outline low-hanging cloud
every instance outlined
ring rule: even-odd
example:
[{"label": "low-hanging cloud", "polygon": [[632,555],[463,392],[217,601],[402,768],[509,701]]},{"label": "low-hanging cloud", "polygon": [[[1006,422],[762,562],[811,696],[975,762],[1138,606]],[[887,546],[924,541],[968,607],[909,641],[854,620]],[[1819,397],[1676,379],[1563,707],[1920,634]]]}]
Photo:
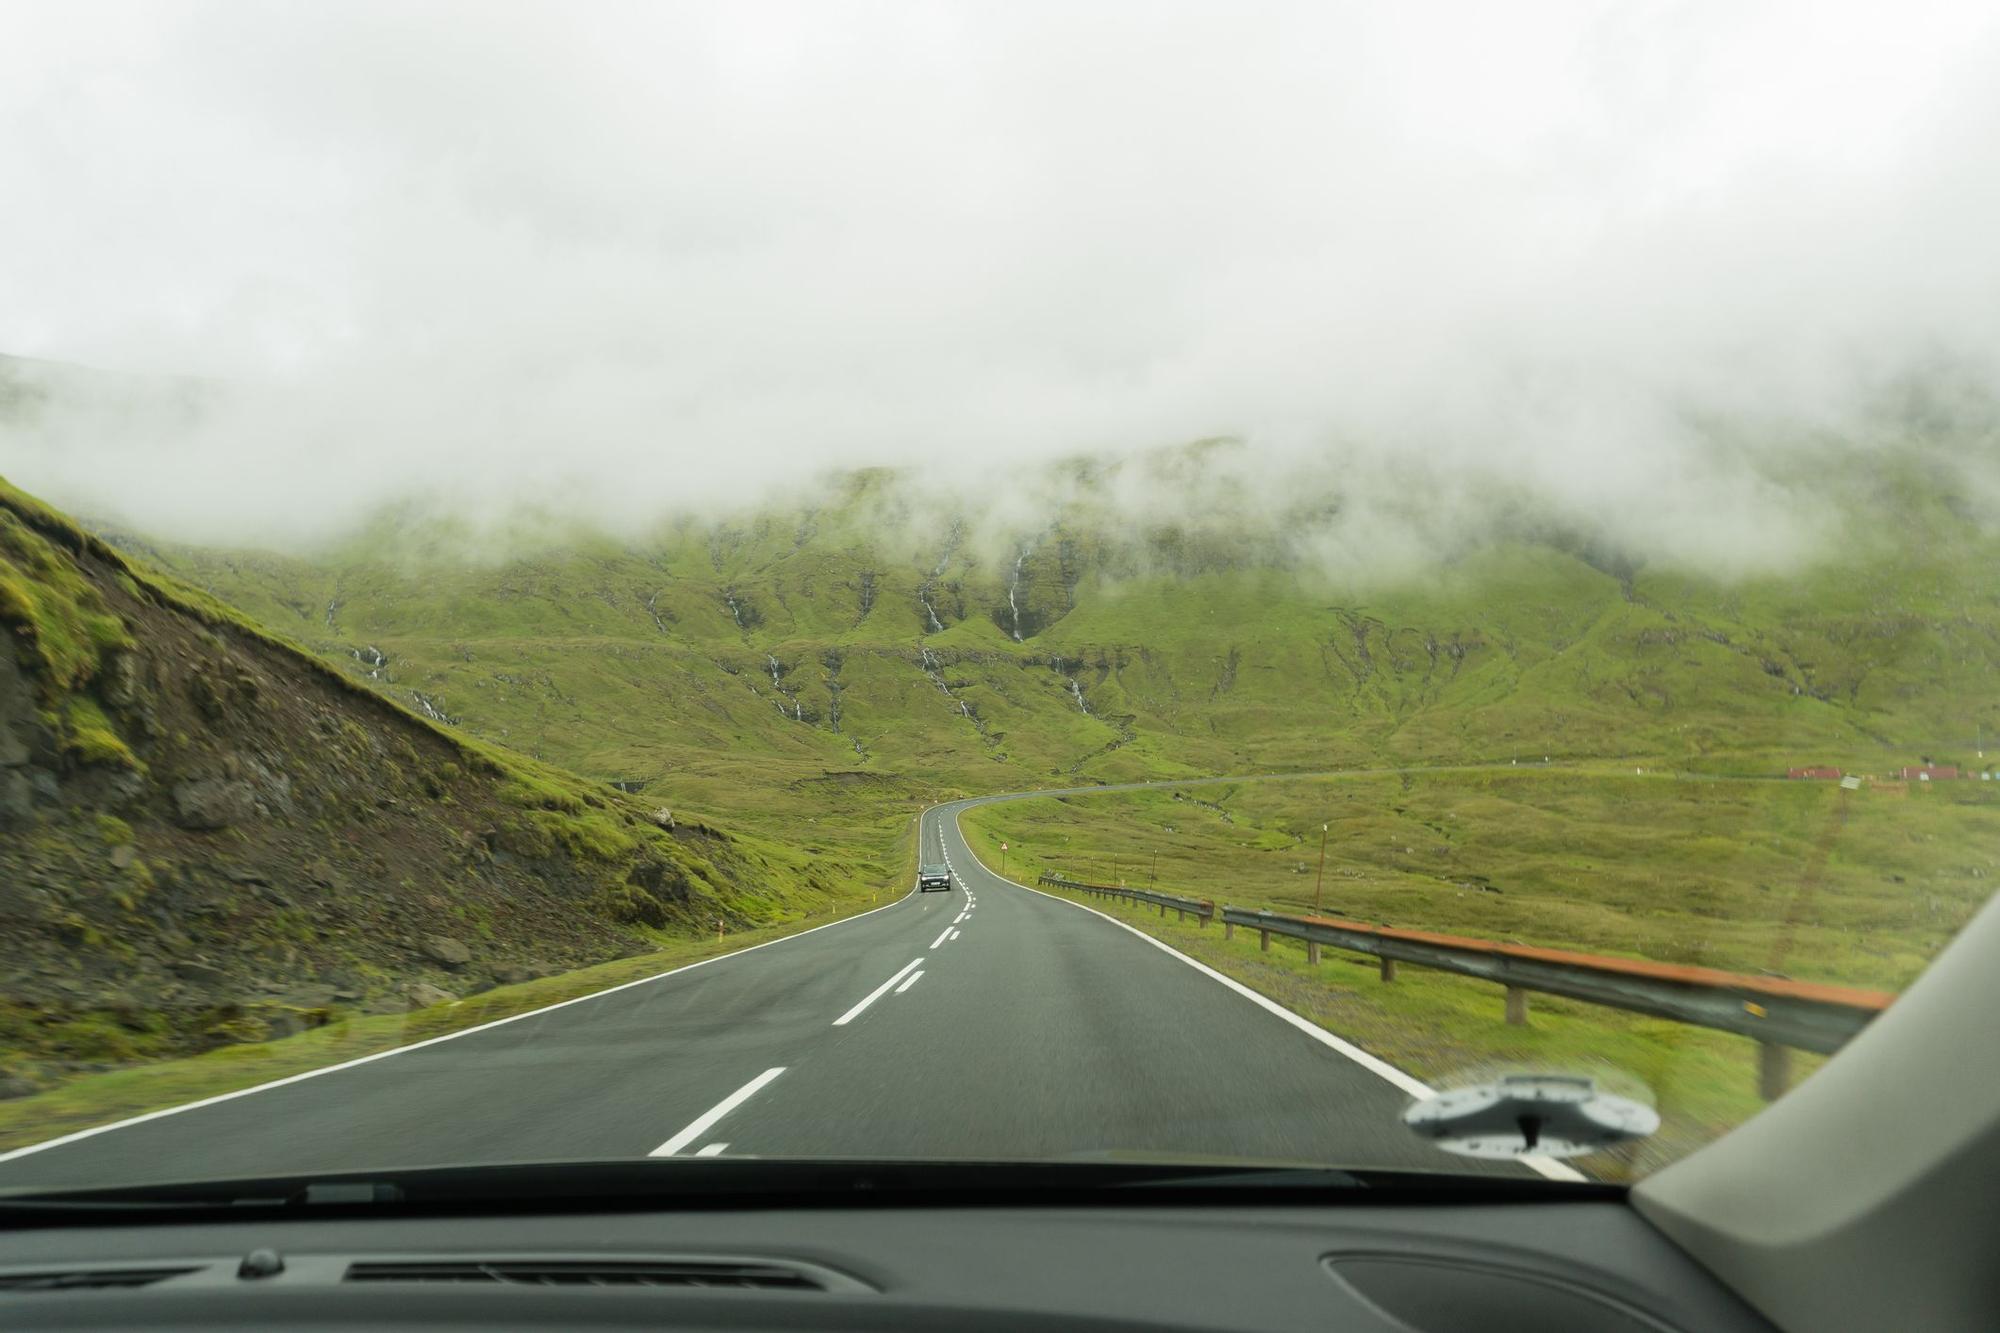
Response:
[{"label": "low-hanging cloud", "polygon": [[1986,5],[1121,5],[715,4],[78,4],[13,11],[0,55],[0,351],[198,381],[170,410],[55,409],[0,435],[0,470],[58,500],[185,537],[265,541],[326,535],[387,499],[426,493],[478,513],[533,499],[625,524],[800,488],[832,466],[915,466],[987,504],[1043,462],[1225,435],[1245,440],[1231,466],[1280,494],[1345,485],[1349,513],[1394,530],[1415,486],[1457,506],[1501,489],[1619,529],[1667,555],[1779,559],[1807,525],[1754,442],[1881,434],[1884,395],[1933,375],[1980,399],[2000,382],[2000,30]]}]

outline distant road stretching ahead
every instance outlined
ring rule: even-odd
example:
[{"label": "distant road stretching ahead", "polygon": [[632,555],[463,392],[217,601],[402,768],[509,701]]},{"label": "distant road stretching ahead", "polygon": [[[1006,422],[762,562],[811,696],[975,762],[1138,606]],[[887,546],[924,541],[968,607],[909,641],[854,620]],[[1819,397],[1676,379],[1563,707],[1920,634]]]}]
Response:
[{"label": "distant road stretching ahead", "polygon": [[572,1158],[708,1155],[1000,1158],[1195,1156],[1423,1169],[1524,1171],[1445,1155],[1420,1143],[1398,1123],[1413,1083],[1115,922],[1001,879],[975,861],[956,825],[957,812],[992,797],[941,806],[922,815],[922,860],[948,860],[956,881],[952,893],[912,894],[879,910],[612,991],[324,1074],[0,1156],[0,1186],[130,1183],[229,1176]]}]

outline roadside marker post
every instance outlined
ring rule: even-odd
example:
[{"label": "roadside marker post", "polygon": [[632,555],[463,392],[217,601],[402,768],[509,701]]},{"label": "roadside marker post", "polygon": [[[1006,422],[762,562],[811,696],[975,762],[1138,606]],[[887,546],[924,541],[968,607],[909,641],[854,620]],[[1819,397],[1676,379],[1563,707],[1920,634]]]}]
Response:
[{"label": "roadside marker post", "polygon": [[1322,910],[1323,880],[1324,865],[1329,824],[1323,821],[1322,828],[1322,839],[1319,854],[1318,869],[1316,873],[1314,907],[1315,916]]}]

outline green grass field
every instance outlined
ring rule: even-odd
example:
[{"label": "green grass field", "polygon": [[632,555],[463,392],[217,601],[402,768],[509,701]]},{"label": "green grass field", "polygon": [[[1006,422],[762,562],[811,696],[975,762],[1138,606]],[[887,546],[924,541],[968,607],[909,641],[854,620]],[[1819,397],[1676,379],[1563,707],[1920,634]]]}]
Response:
[{"label": "green grass field", "polygon": [[1011,860],[1025,874],[1053,871],[1081,880],[1185,892],[1248,907],[1303,913],[1314,907],[1322,823],[1328,828],[1321,902],[1324,913],[1369,922],[1744,971],[1770,970],[1815,981],[1896,990],[1906,985],[1989,896],[2000,868],[2000,785],[1969,780],[1843,792],[1835,783],[1728,779],[1567,766],[1560,768],[1466,770],[1215,785],[1014,802],[970,812],[966,823],[1009,835]]}]

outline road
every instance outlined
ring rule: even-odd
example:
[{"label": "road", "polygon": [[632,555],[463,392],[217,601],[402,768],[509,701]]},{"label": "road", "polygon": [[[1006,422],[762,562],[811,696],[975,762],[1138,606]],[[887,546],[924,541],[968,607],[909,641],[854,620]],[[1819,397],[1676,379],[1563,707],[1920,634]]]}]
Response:
[{"label": "road", "polygon": [[974,859],[954,821],[962,801],[922,815],[923,860],[948,860],[954,887],[595,996],[322,1074],[0,1156],[0,1186],[115,1183],[461,1163],[688,1154],[966,1158],[1175,1156],[1519,1173],[1523,1168],[1448,1157],[1414,1139],[1397,1120],[1409,1094],[1327,1038],[1116,922],[1000,878]]}]

